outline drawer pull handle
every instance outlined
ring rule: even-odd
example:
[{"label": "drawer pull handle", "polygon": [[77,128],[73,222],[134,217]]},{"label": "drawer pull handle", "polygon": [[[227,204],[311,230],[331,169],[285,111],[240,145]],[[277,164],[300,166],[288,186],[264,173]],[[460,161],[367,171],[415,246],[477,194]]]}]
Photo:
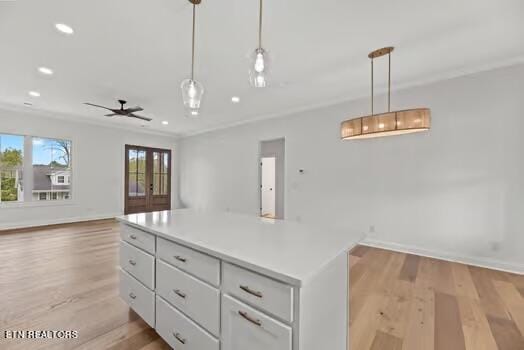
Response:
[{"label": "drawer pull handle", "polygon": [[261,325],[262,327],[262,323],[261,321],[257,319],[257,320],[251,318],[246,312],[242,311],[238,311],[238,314],[248,321],[260,327]]},{"label": "drawer pull handle", "polygon": [[132,299],[136,299],[136,295],[135,294],[131,292],[130,294],[129,292],[129,297]]},{"label": "drawer pull handle", "polygon": [[174,256],[175,259],[184,263],[188,260],[187,259],[177,255],[178,256]]},{"label": "drawer pull handle", "polygon": [[181,292],[181,291],[177,289],[173,291],[175,292],[174,293],[180,297],[184,299],[186,298],[186,294]]},{"label": "drawer pull handle", "polygon": [[136,264],[136,261],[135,261],[131,259],[130,258],[129,263],[133,266],[137,265]]},{"label": "drawer pull handle", "polygon": [[248,286],[246,286],[240,285],[239,288],[245,292],[249,294],[253,295],[259,298],[263,298],[263,294],[260,292],[251,290]]},{"label": "drawer pull handle", "polygon": [[177,341],[178,340],[180,343],[184,344],[186,343],[186,339],[185,338],[181,338],[183,337],[178,333],[173,332],[173,335]]},{"label": "drawer pull handle", "polygon": [[129,237],[134,240],[138,239],[137,238],[137,236],[133,234],[132,233]]}]

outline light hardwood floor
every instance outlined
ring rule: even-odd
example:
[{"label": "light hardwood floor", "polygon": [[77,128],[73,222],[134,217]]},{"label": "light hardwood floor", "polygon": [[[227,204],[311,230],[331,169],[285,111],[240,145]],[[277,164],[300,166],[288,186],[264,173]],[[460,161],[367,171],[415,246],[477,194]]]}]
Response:
[{"label": "light hardwood floor", "polygon": [[[0,233],[0,349],[130,349],[153,350],[170,348],[146,324],[118,298],[118,247],[119,235],[117,222],[110,220],[75,224],[6,233]],[[480,268],[359,246],[350,254],[351,274],[351,350],[524,350],[524,277]],[[70,340],[8,340],[3,337],[6,330],[78,330],[79,338]]]}]

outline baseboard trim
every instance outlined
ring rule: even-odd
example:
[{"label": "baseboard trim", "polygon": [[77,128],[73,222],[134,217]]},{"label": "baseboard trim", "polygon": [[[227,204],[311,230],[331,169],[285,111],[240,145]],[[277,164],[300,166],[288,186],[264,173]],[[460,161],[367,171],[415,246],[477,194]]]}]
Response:
[{"label": "baseboard trim", "polygon": [[524,274],[524,265],[516,264],[493,259],[468,256],[462,256],[438,251],[430,250],[424,248],[396,243],[377,240],[368,238],[359,243],[362,245],[405,253],[454,262],[502,271],[522,275]]},{"label": "baseboard trim", "polygon": [[122,213],[113,213],[115,214],[96,215],[92,216],[76,217],[67,218],[51,220],[42,220],[29,222],[13,223],[9,223],[5,225],[0,225],[0,234],[4,231],[9,231],[13,230],[34,228],[66,224],[81,222],[101,220],[114,218],[118,216],[123,215]]}]

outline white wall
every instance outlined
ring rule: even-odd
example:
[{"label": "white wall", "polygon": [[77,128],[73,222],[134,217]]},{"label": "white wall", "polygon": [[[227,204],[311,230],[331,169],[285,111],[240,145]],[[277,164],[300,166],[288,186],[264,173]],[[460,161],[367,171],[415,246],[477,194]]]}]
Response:
[{"label": "white wall", "polygon": [[[342,120],[369,113],[369,101],[365,99],[186,138],[180,144],[180,177],[181,199],[184,205],[191,207],[258,213],[258,169],[257,165],[259,141],[282,137],[286,138],[286,218],[311,222],[319,222],[338,227],[369,232],[372,225],[369,242],[378,245],[524,272],[524,140],[524,64],[399,91],[393,95],[393,108],[430,107],[434,117],[431,132],[368,140],[344,141],[339,140],[339,124]],[[383,105],[384,99],[379,97],[377,107]]]},{"label": "white wall", "polygon": [[[0,229],[57,223],[100,218],[112,217],[123,214],[124,200],[124,144],[131,144],[171,149],[175,170],[178,157],[175,138],[115,128],[48,118],[41,115],[16,111],[0,110],[0,133],[6,133],[66,139],[72,140],[73,187],[72,191],[73,199],[67,203],[34,203],[0,207]],[[178,206],[178,180],[175,171],[172,180],[172,207]]]}]

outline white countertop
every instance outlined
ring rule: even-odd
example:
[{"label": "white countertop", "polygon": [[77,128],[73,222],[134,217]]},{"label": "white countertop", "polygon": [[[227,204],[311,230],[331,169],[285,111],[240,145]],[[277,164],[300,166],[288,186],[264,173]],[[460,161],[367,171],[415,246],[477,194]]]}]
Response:
[{"label": "white countertop", "polygon": [[291,221],[266,219],[243,214],[197,211],[189,209],[180,209],[169,211],[134,214],[119,217],[118,220],[152,233],[158,236],[192,248],[296,286],[306,285],[308,280],[336,257],[352,248],[363,238],[361,234],[311,226]]}]

